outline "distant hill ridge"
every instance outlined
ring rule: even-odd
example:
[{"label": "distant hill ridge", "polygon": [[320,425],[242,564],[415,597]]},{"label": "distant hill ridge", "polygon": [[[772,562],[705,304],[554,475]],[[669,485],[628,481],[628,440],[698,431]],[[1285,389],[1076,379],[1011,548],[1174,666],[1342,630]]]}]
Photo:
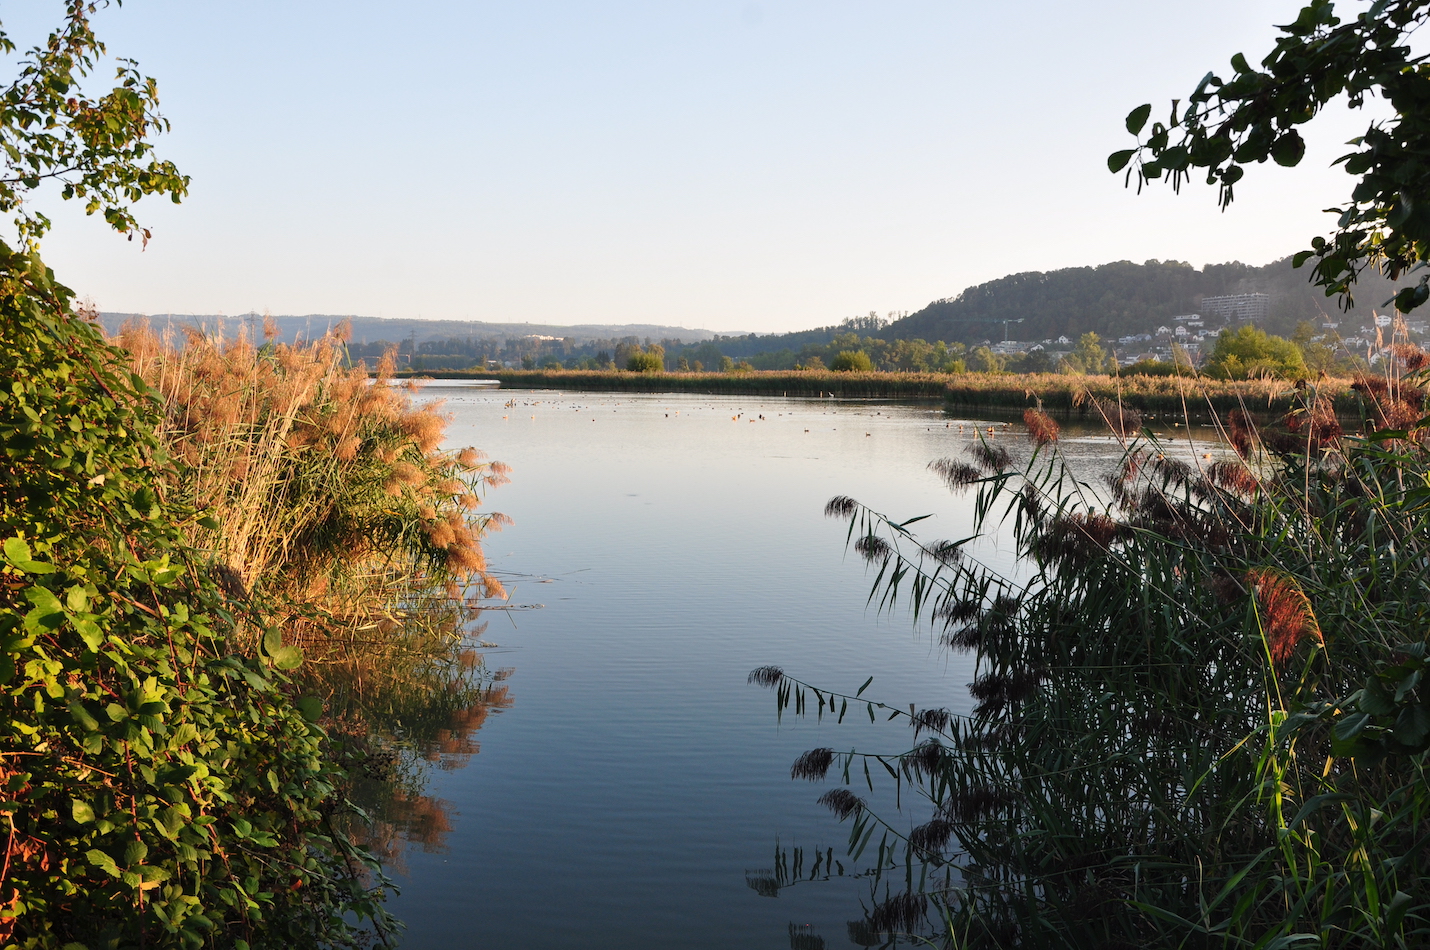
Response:
[{"label": "distant hill ridge", "polygon": [[[1127,261],[1049,271],[1025,271],[967,288],[954,297],[939,300],[881,329],[855,327],[861,335],[973,344],[1004,339],[1008,339],[1037,341],[1094,332],[1107,339],[1150,331],[1179,315],[1199,312],[1202,297],[1263,292],[1273,297],[1264,330],[1288,335],[1299,321],[1340,320],[1338,304],[1309,282],[1310,268],[1293,269],[1289,257],[1261,266],[1232,262],[1196,268],[1184,262],[1150,260],[1140,264]],[[352,340],[357,343],[482,339],[517,339],[531,336],[573,340],[577,345],[630,338],[691,344],[718,341],[720,352],[736,357],[823,344],[863,318],[839,325],[778,334],[720,334],[704,329],[648,324],[588,324],[565,326],[548,324],[384,318],[354,315],[311,314],[275,316],[282,340],[316,336],[346,319],[352,322]],[[260,334],[263,318],[255,314],[228,315],[151,314],[146,317],[157,327],[196,325],[234,332],[247,322]],[[1368,320],[1371,309],[1381,310],[1398,287],[1375,272],[1365,274],[1355,290],[1356,305],[1347,316],[1358,323]],[[103,313],[100,322],[111,333],[139,314]]]},{"label": "distant hill ridge", "polygon": [[[716,334],[710,330],[647,324],[587,324],[568,326],[525,323],[494,323],[474,321],[404,319],[349,315],[314,314],[274,316],[281,341],[292,342],[298,335],[312,339],[345,320],[352,322],[352,340],[357,343],[400,342],[414,338],[418,344],[432,340],[478,338],[502,339],[539,336],[573,339],[580,342],[635,337],[644,340],[680,339],[687,342],[700,342],[712,339]],[[215,329],[222,325],[227,333],[235,333],[246,324],[251,325],[255,333],[262,334],[263,316],[255,314],[224,315],[101,313],[100,321],[106,332],[115,333],[126,320],[144,317],[155,327],[191,325]]]},{"label": "distant hill ridge", "polygon": [[[1072,339],[1090,330],[1105,338],[1145,332],[1179,315],[1198,312],[1202,297],[1262,292],[1273,296],[1265,329],[1286,335],[1301,320],[1337,319],[1338,304],[1309,282],[1311,265],[1294,270],[1288,257],[1260,267],[1235,262],[1208,265],[1200,270],[1184,262],[1149,260],[1142,264],[1120,261],[1097,266],[1015,274],[967,288],[955,297],[934,301],[923,309],[889,325],[880,335],[890,338],[976,342],[1004,339],[1004,320],[1009,340],[1043,340],[1065,335]],[[1394,295],[1396,286],[1378,274],[1366,273],[1357,287],[1351,316],[1365,319]]]}]

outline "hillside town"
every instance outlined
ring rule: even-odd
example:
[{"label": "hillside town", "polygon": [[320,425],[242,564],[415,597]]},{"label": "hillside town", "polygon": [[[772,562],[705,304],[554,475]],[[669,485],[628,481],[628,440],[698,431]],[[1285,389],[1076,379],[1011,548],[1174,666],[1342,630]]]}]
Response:
[{"label": "hillside town", "polygon": [[[1270,311],[1273,296],[1263,293],[1202,297],[1199,312],[1177,315],[1168,322],[1144,332],[1120,336],[1114,341],[1102,341],[1112,349],[1119,366],[1125,367],[1148,362],[1203,364],[1222,331],[1247,325],[1264,326]],[[1335,316],[1327,316],[1307,342],[1321,344],[1365,358],[1372,364],[1378,362],[1389,339],[1393,315],[1372,311],[1369,320],[1343,320]],[[1054,365],[1075,347],[1077,340],[1065,336],[1039,341],[1002,340],[983,342],[992,352],[1002,358],[1044,352]],[[1424,318],[1406,322],[1406,330],[1412,339],[1423,339],[1430,328]]]}]

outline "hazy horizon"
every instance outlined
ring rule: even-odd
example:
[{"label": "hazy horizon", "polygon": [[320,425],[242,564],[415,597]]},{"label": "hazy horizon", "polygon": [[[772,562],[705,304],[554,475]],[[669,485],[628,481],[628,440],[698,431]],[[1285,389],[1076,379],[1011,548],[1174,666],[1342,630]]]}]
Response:
[{"label": "hazy horizon", "polygon": [[[1149,259],[1262,264],[1298,250],[1332,224],[1319,210],[1345,199],[1352,179],[1330,165],[1370,116],[1332,113],[1308,128],[1309,153],[1299,169],[1251,167],[1229,213],[1218,212],[1214,190],[1192,182],[1178,198],[1163,186],[1138,196],[1105,170],[1106,154],[1131,143],[1121,124],[1131,107],[1152,100],[1158,115],[1239,50],[1255,60],[1271,48],[1272,24],[1295,18],[1295,2],[1108,2],[1078,7],[1033,0],[992,7],[915,1],[879,7],[847,2],[581,3],[253,4],[229,7],[145,0],[99,11],[94,22],[113,55],[133,57],[157,80],[172,130],[158,145],[194,182],[183,206],[147,200],[137,210],[155,236],[145,252],[51,195],[37,204],[57,222],[42,250],[60,279],[110,312],[357,313],[379,317],[561,325],[638,323],[770,333],[830,325],[852,315],[909,311],[1007,273]],[[23,49],[55,22],[48,7],[7,12],[6,27]]]}]

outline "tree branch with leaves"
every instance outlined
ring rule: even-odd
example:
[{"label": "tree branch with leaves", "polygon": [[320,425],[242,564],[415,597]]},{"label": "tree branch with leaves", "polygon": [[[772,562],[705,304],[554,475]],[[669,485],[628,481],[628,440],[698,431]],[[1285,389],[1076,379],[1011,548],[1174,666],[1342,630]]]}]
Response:
[{"label": "tree branch with leaves", "polygon": [[[187,195],[189,180],[172,162],[156,159],[152,139],[169,130],[169,122],[160,114],[156,80],[141,73],[135,60],[118,58],[114,88],[101,94],[90,94],[80,87],[99,69],[107,50],[92,30],[91,17],[106,1],[68,0],[63,23],[21,59],[17,77],[0,92],[0,144],[4,165],[0,178],[0,210],[12,214],[20,240],[33,247],[50,228],[50,219],[29,205],[30,194],[47,182],[57,183],[65,200],[82,199],[87,214],[99,213],[112,228],[146,244],[152,234],[137,221],[131,207],[147,194],[166,194],[177,204]],[[17,47],[7,34],[0,29],[0,54],[13,55]]]},{"label": "tree branch with leaves", "polygon": [[[1231,58],[1232,79],[1207,72],[1185,104],[1174,99],[1167,122],[1149,122],[1153,106],[1144,103],[1127,115],[1126,128],[1139,139],[1137,146],[1108,156],[1109,169],[1142,186],[1164,179],[1176,189],[1204,169],[1208,185],[1218,185],[1220,206],[1229,207],[1247,165],[1271,160],[1287,168],[1301,163],[1307,147],[1298,127],[1307,124],[1343,95],[1352,109],[1362,108],[1368,98],[1382,97],[1395,111],[1392,119],[1371,121],[1365,134],[1350,141],[1355,150],[1336,159],[1357,181],[1347,202],[1329,211],[1339,216],[1330,237],[1318,236],[1293,259],[1298,267],[1315,257],[1312,280],[1348,309],[1353,302],[1353,285],[1367,267],[1378,268],[1393,280],[1422,269],[1430,258],[1430,61],[1413,53],[1409,39],[1430,17],[1428,0],[1380,0],[1347,21],[1337,16],[1332,0],[1312,0],[1290,24],[1282,25],[1274,49],[1254,67],[1240,52]],[[1430,273],[1395,295],[1394,306],[1409,312],[1430,299]]]}]

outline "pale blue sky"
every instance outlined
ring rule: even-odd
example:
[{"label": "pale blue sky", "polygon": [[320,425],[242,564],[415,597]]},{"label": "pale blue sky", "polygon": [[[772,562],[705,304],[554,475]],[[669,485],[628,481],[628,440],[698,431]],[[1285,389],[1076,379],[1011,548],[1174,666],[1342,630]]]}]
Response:
[{"label": "pale blue sky", "polygon": [[[909,310],[1007,272],[1150,258],[1262,263],[1299,249],[1330,223],[1320,212],[1349,193],[1349,177],[1326,166],[1367,120],[1346,114],[1312,126],[1301,169],[1252,168],[1230,213],[1219,213],[1212,188],[1136,196],[1105,170],[1105,155],[1131,143],[1120,122],[1133,105],[1153,100],[1158,114],[1238,50],[1258,59],[1299,4],[1277,0],[1110,0],[1076,3],[1023,0],[976,4],[960,0],[652,2],[228,2],[131,0],[96,17],[112,53],[133,57],[159,81],[164,110],[175,126],[161,149],[193,177],[192,197],[178,208],[152,199],[139,207],[156,236],[145,253],[72,209],[60,211],[43,251],[62,279],[109,311],[332,313],[560,323],[634,321],[768,332],[828,324],[851,314]],[[0,8],[7,31],[28,42],[61,5],[33,0]]]}]

